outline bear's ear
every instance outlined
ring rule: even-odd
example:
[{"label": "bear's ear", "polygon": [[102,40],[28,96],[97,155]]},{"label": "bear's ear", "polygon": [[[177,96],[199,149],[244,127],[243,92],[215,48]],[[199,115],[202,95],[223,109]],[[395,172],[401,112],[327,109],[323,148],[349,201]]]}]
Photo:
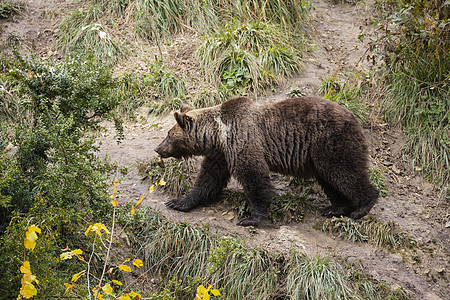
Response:
[{"label": "bear's ear", "polygon": [[176,112],[175,111],[174,116],[178,124],[182,129],[186,129],[189,131],[191,130],[193,122],[192,118],[188,116],[184,113],[180,113]]},{"label": "bear's ear", "polygon": [[180,108],[180,112],[183,113],[185,113],[191,110],[193,110],[193,107],[188,104],[182,104]]}]

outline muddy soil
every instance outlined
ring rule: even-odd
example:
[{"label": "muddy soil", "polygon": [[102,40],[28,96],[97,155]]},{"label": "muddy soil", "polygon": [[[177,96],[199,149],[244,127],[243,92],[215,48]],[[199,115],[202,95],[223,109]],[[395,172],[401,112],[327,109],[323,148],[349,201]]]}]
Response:
[{"label": "muddy soil", "polygon": [[[380,199],[371,212],[378,220],[395,223],[400,231],[417,240],[417,246],[412,250],[390,252],[386,249],[365,244],[352,243],[331,237],[314,228],[315,223],[325,221],[317,211],[308,212],[302,223],[278,224],[268,224],[252,229],[236,226],[237,219],[232,212],[221,204],[196,209],[188,214],[167,209],[164,204],[169,198],[161,192],[156,192],[147,197],[143,203],[158,210],[172,221],[199,224],[209,223],[219,235],[236,235],[251,245],[259,245],[277,252],[283,252],[293,247],[310,254],[328,253],[347,264],[361,265],[368,275],[386,282],[394,288],[401,286],[411,293],[415,299],[449,299],[450,291],[448,283],[450,238],[449,205],[434,186],[423,179],[419,169],[414,168],[413,161],[404,154],[402,134],[398,128],[391,128],[376,111],[377,103],[371,103],[374,110],[370,124],[364,131],[370,144],[371,163],[383,172],[388,194]],[[282,100],[291,87],[300,88],[305,95],[316,95],[321,79],[343,69],[364,72],[372,67],[365,60],[367,44],[357,38],[361,31],[370,32],[374,29],[367,26],[372,7],[363,5],[334,4],[327,0],[314,0],[311,22],[308,31],[312,38],[309,44],[309,52],[304,56],[305,72],[280,86],[275,93],[257,98],[261,103]],[[138,166],[156,155],[154,149],[164,137],[174,121],[171,116],[160,118],[148,116],[143,108],[138,113],[138,121],[125,123],[125,138],[119,145],[114,138],[115,134],[111,125],[105,123],[105,128],[98,140],[101,145],[101,155],[116,163],[122,169],[119,199],[122,203],[139,198],[143,192],[147,192],[151,183],[144,181],[138,171]],[[14,40],[22,45],[22,51],[33,50],[41,57],[62,57],[55,49],[55,23],[75,5],[75,1],[53,0],[49,1],[27,0],[27,11],[14,16],[3,23],[0,38],[3,47]],[[194,51],[196,38],[179,37],[183,53],[176,52],[174,47],[167,50],[171,59],[180,66],[191,66],[190,60]],[[318,206],[326,200],[320,192],[312,206]],[[232,181],[230,188],[239,189],[238,183]]]}]

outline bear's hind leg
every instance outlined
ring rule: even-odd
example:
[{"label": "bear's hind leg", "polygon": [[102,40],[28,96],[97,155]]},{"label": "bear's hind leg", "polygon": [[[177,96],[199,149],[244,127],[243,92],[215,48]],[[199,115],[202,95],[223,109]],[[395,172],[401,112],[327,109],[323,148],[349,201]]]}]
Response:
[{"label": "bear's hind leg", "polygon": [[334,217],[349,216],[353,208],[350,201],[345,198],[342,194],[331,185],[326,182],[326,181],[322,179],[318,179],[319,184],[320,184],[331,203],[331,205],[321,209],[320,210],[323,215],[327,217]]},{"label": "bear's hind leg", "polygon": [[230,178],[230,174],[225,157],[222,153],[216,153],[216,154],[205,157],[202,163],[200,171],[195,183],[190,192],[185,197],[178,199],[173,199],[164,203],[170,208],[181,211],[188,211],[201,204],[207,204],[216,200],[226,186]]},{"label": "bear's hind leg", "polygon": [[323,214],[329,216],[336,216],[340,215],[350,217],[354,219],[359,219],[366,215],[375,204],[379,194],[377,189],[373,186],[365,169],[357,171],[338,174],[334,176],[330,176],[331,180],[335,179],[334,184],[328,184],[324,180],[322,184],[319,179],[319,183],[320,183],[329,197],[332,204],[331,208],[324,209]]}]

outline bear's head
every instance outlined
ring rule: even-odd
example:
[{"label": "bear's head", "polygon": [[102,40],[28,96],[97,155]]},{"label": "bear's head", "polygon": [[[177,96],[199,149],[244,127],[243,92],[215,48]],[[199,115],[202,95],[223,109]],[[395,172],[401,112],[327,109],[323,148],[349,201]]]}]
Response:
[{"label": "bear's head", "polygon": [[174,116],[177,123],[170,129],[166,138],[159,144],[155,150],[159,155],[163,158],[173,157],[179,159],[185,157],[189,157],[195,154],[195,149],[194,144],[190,135],[193,128],[194,122],[193,118],[185,113],[193,109],[190,105],[183,104],[179,112],[175,112]]}]

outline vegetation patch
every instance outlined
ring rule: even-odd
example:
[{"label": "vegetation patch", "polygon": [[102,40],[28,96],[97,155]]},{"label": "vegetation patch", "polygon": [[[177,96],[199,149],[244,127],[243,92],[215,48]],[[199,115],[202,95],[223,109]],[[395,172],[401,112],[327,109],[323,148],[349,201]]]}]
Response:
[{"label": "vegetation patch", "polygon": [[[91,60],[76,56],[60,62],[47,62],[37,59],[28,61],[17,55],[6,64],[0,75],[0,82],[6,82],[1,92],[0,121],[1,132],[0,137],[1,168],[0,185],[0,273],[0,285],[7,298],[16,298],[21,288],[21,271],[25,274],[37,274],[39,282],[39,293],[42,300],[64,292],[63,279],[69,277],[72,270],[81,266],[76,263],[68,265],[58,259],[62,249],[86,242],[80,228],[94,216],[107,216],[112,212],[107,200],[107,174],[112,171],[112,166],[100,160],[95,154],[98,150],[94,136],[100,122],[107,119],[115,120],[120,132],[120,121],[113,116],[113,111],[120,101],[115,91],[116,85],[110,69],[98,66]],[[33,252],[24,252],[24,236],[32,223],[39,228],[39,242]],[[32,265],[32,273],[27,266]]]},{"label": "vegetation patch", "polygon": [[226,25],[211,35],[207,36],[196,52],[196,58],[204,71],[206,76],[211,82],[220,83],[228,89],[244,94],[248,91],[258,91],[277,83],[279,79],[291,76],[301,71],[301,60],[296,53],[301,48],[302,42],[300,38],[294,39],[286,35],[280,26],[267,22],[253,21]]},{"label": "vegetation patch", "polygon": [[163,114],[175,110],[179,109],[186,95],[186,87],[183,79],[178,77],[173,71],[164,67],[163,61],[158,60],[149,65],[149,72],[144,76],[143,82],[152,92],[155,102],[150,104],[149,113],[153,113],[157,115]]},{"label": "vegetation patch", "polygon": [[346,217],[342,217],[338,218],[335,217],[325,220],[320,229],[325,232],[329,233],[333,235],[352,242],[359,242],[368,243],[382,247],[387,247],[391,249],[397,249],[407,247],[411,247],[416,244],[415,240],[400,233],[395,228],[395,224],[392,222],[384,223],[377,220],[373,217],[366,218],[360,221],[356,221]]},{"label": "vegetation patch", "polygon": [[65,19],[59,26],[58,35],[58,41],[63,51],[70,54],[77,53],[83,55],[90,55],[96,60],[105,64],[112,64],[116,63],[125,57],[130,53],[128,47],[115,36],[109,26],[105,25],[105,21],[100,19],[103,15],[103,11],[97,7],[95,6],[86,9],[81,8],[73,11],[69,18]]},{"label": "vegetation patch", "polygon": [[142,253],[147,270],[151,274],[158,274],[163,278],[170,278],[175,273],[180,283],[192,282],[192,278],[198,278],[198,282],[207,283],[219,289],[224,299],[271,299],[275,297],[293,299],[366,299],[367,291],[377,291],[379,299],[409,299],[397,297],[396,291],[392,291],[388,288],[381,289],[377,286],[382,283],[372,280],[364,280],[365,291],[361,289],[362,280],[360,272],[357,278],[355,270],[346,270],[328,256],[316,255],[310,257],[293,251],[289,254],[273,254],[259,248],[249,247],[243,242],[231,237],[218,237],[213,235],[207,227],[201,226],[193,226],[185,223],[179,224],[173,224],[162,218],[155,212],[150,210],[144,213],[145,218],[135,223],[131,228],[140,228],[135,230],[133,243],[138,251],[138,255]]},{"label": "vegetation patch", "polygon": [[164,190],[170,195],[174,197],[180,197],[188,192],[191,188],[193,184],[193,180],[196,169],[195,163],[191,160],[178,160],[171,158],[162,160],[158,157],[154,157],[149,163],[142,163],[139,167],[140,174],[145,178],[149,178],[151,182],[158,182],[162,179],[167,182]]},{"label": "vegetation patch", "polygon": [[388,191],[386,187],[383,175],[384,172],[380,171],[378,168],[374,167],[370,167],[368,168],[369,172],[369,175],[372,182],[377,189],[380,193],[381,196],[385,197],[388,193]]},{"label": "vegetation patch", "polygon": [[368,122],[368,109],[366,105],[360,101],[361,94],[362,96],[361,82],[356,74],[345,75],[336,73],[331,76],[321,80],[321,85],[318,91],[323,94],[325,98],[341,105],[349,110],[363,122]]},{"label": "vegetation patch", "polygon": [[450,178],[450,136],[448,131],[450,116],[450,90],[449,86],[450,52],[450,45],[448,37],[450,30],[448,19],[449,13],[449,5],[441,1],[433,0],[422,2],[411,2],[398,3],[392,7],[392,15],[379,24],[381,31],[386,33],[381,40],[373,41],[374,59],[384,61],[384,66],[381,72],[385,83],[385,99],[386,115],[389,121],[395,124],[401,124],[407,136],[406,148],[414,157],[415,165],[424,170],[431,180],[447,189]]},{"label": "vegetation patch", "polygon": [[339,264],[338,264],[328,256],[322,258],[320,253],[313,257],[309,257],[292,251],[288,261],[285,267],[287,275],[286,280],[286,287],[288,294],[292,295],[291,299],[343,299],[352,298],[354,291],[348,278],[346,273]]},{"label": "vegetation patch", "polygon": [[[1,1],[0,6],[0,19],[8,19],[12,14],[22,12],[25,8],[25,4],[20,2]],[[1,31],[1,26],[0,29]]]},{"label": "vegetation patch", "polygon": [[148,103],[150,101],[147,99],[152,99],[152,91],[147,85],[143,84],[143,80],[142,76],[134,72],[121,74],[121,76],[117,78],[118,83],[117,88],[117,93],[120,95],[121,101],[117,108],[117,112],[121,115],[127,118],[131,119],[135,119],[135,110],[143,105]]},{"label": "vegetation patch", "polygon": [[225,101],[230,99],[234,96],[238,96],[235,92],[228,90],[225,86],[221,86],[217,89],[206,89],[197,93],[194,97],[192,101],[193,106],[197,108],[203,108],[215,106],[220,104]]}]

